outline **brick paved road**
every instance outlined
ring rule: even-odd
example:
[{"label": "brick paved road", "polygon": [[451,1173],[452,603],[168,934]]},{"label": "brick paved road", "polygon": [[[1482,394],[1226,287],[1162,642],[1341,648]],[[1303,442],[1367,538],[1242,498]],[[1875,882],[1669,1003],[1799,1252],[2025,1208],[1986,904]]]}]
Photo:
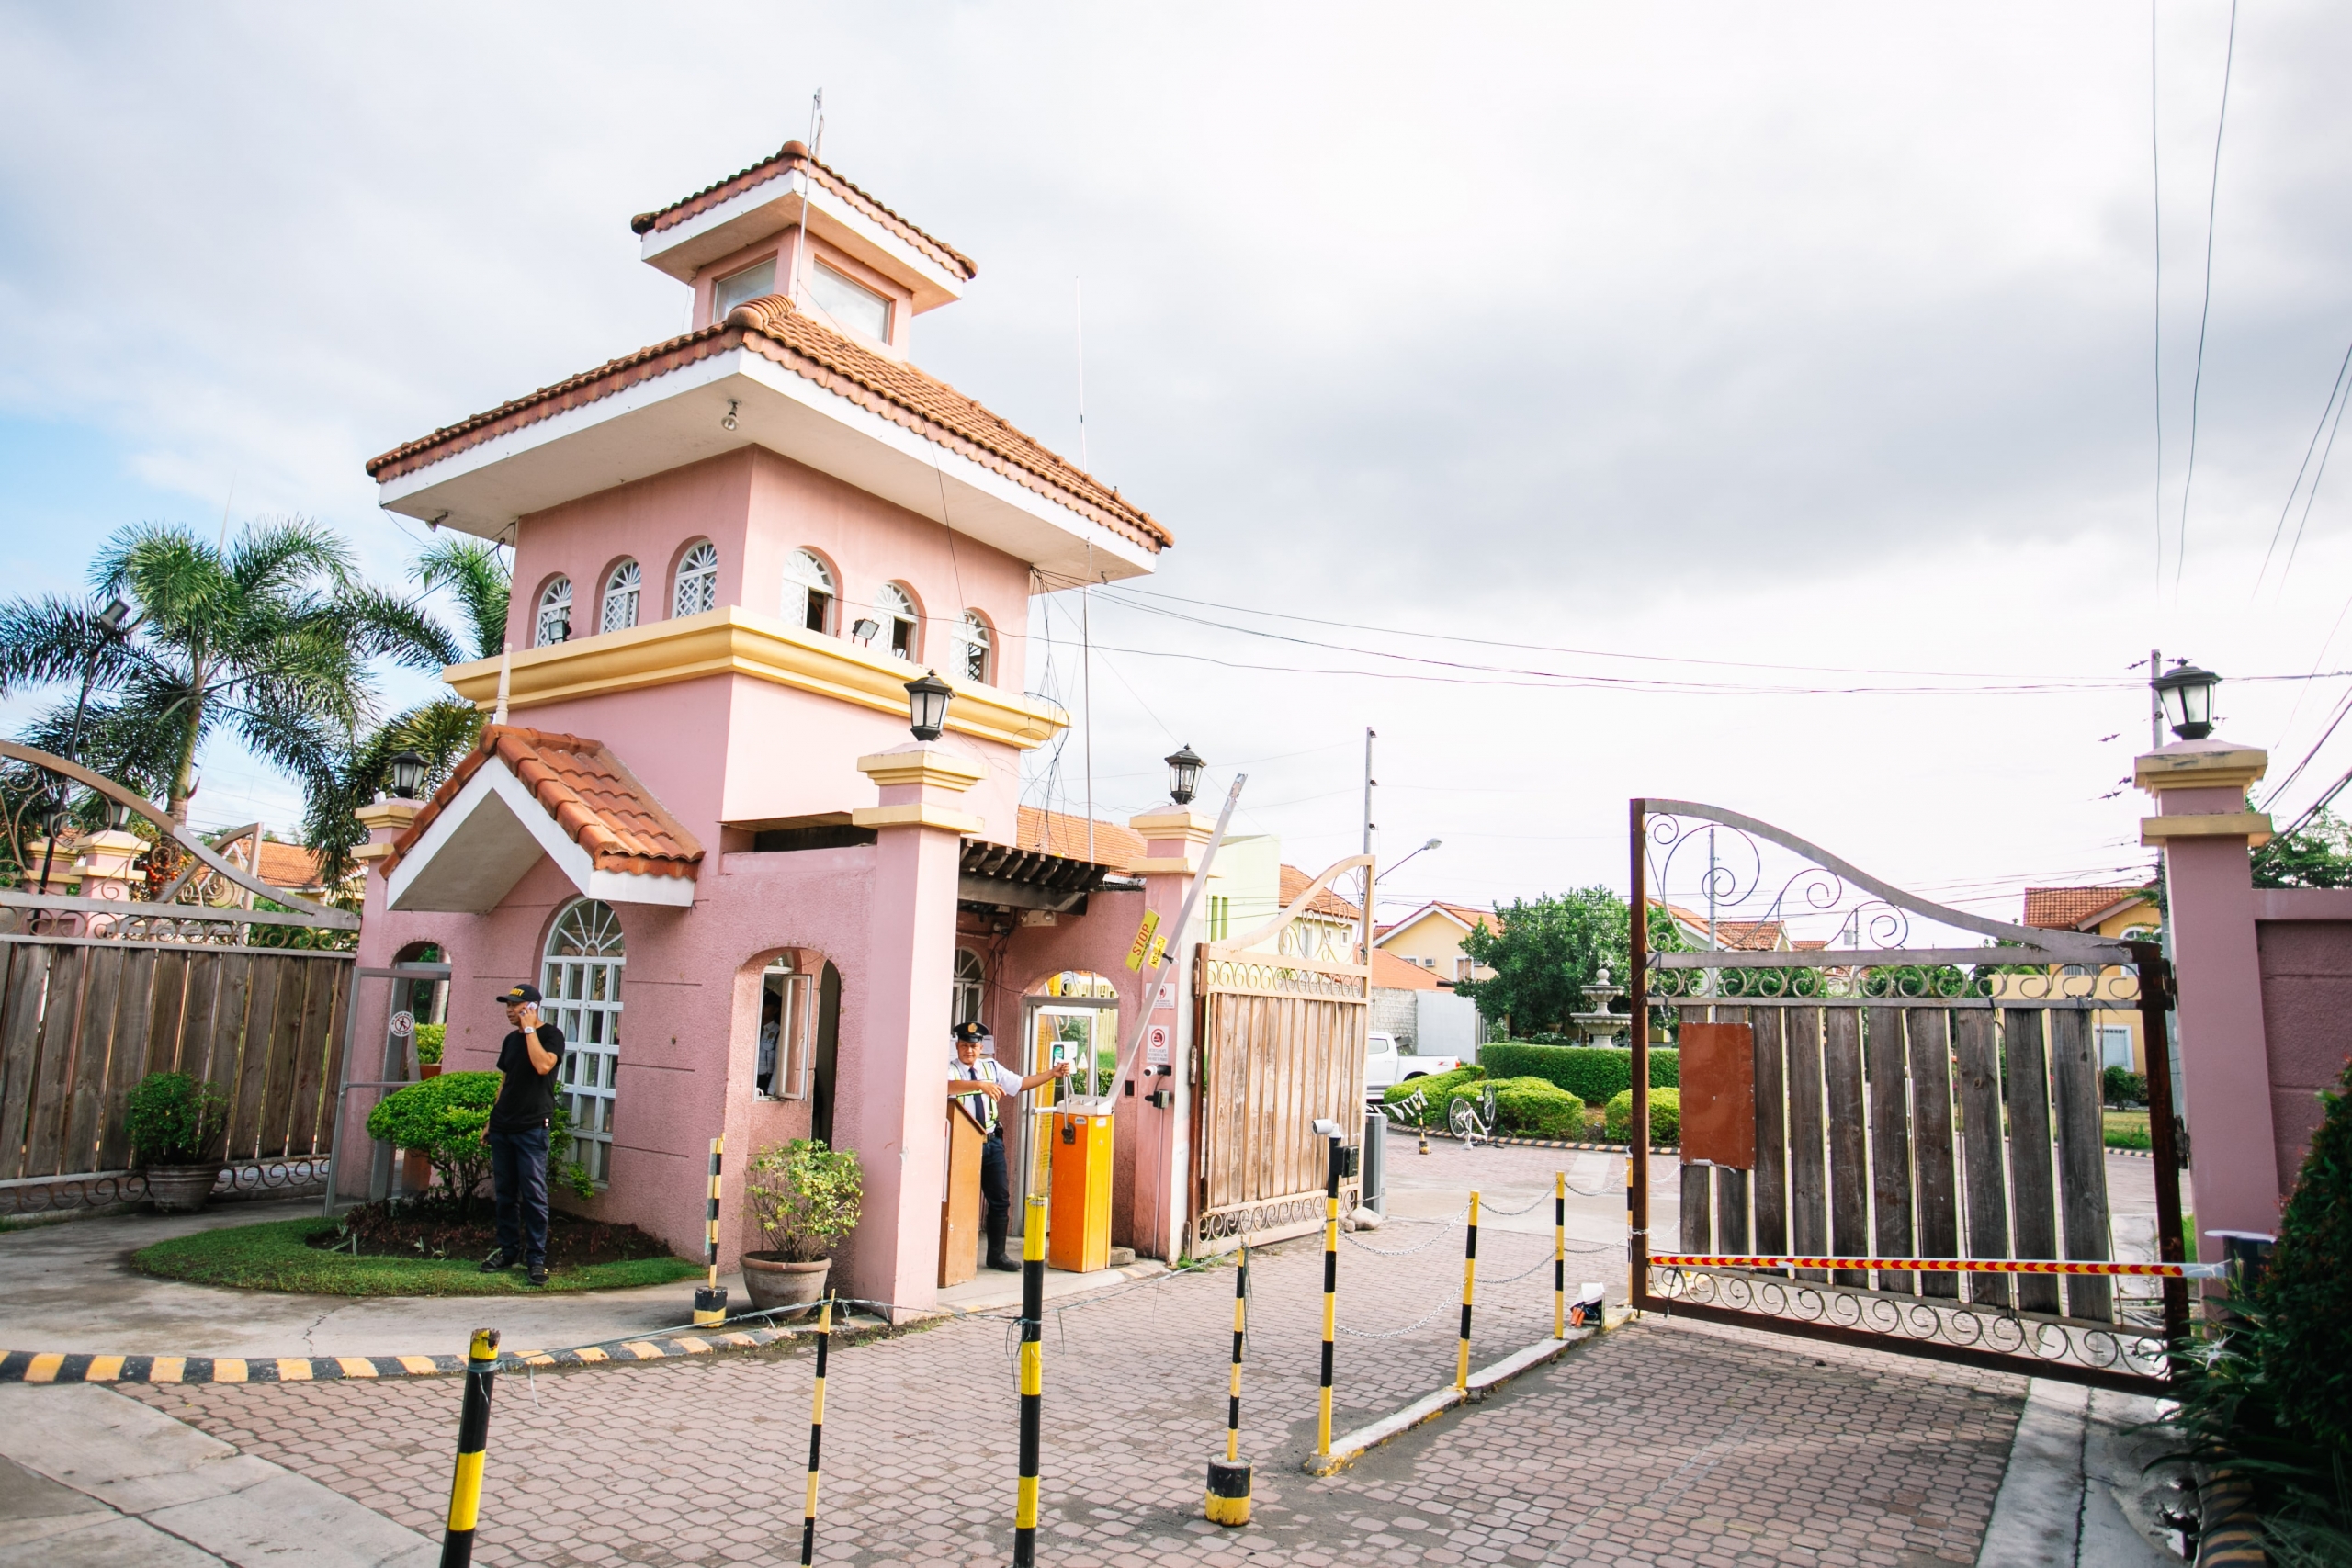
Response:
[{"label": "brick paved road", "polygon": [[[1220,1450],[1232,1273],[1224,1268],[1148,1282],[1057,1313],[1047,1324],[1045,1562],[1058,1563],[1411,1563],[1905,1564],[1973,1561],[2024,1391],[2021,1380],[1759,1336],[1652,1322],[1619,1330],[1475,1410],[1448,1416],[1325,1482],[1297,1470],[1312,1445],[1320,1249],[1311,1238],[1257,1254],[1245,1449],[1259,1463],[1257,1525],[1234,1537],[1198,1519],[1204,1460]],[[477,1560],[485,1562],[728,1564],[796,1561],[808,1386],[808,1356],[797,1351],[501,1380]],[[1016,1404],[1006,1322],[975,1317],[836,1350],[830,1382],[821,1562],[976,1564],[1008,1561]],[[435,1530],[447,1489],[458,1393],[452,1381],[127,1389],[238,1447],[311,1475],[414,1529]],[[1339,1358],[1341,1425],[1385,1413],[1451,1378],[1460,1230],[1398,1223],[1363,1240],[1405,1257],[1343,1251],[1341,1323],[1390,1339],[1343,1338]],[[1549,1331],[1549,1237],[1496,1227],[1483,1234],[1476,1359],[1483,1363]],[[1511,1179],[1548,1186],[1547,1151],[1476,1151],[1482,1184],[1512,1207]],[[1605,1251],[1570,1279],[1623,1273]]]}]

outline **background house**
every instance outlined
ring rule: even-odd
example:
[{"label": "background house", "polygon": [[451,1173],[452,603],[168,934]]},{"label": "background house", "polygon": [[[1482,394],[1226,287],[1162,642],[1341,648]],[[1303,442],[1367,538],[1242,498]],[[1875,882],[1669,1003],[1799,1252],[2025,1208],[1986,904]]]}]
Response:
[{"label": "background house", "polygon": [[1462,942],[1473,929],[1498,930],[1493,912],[1435,899],[1396,921],[1380,929],[1375,936],[1375,946],[1435,976],[1442,984],[1449,987],[1457,980],[1491,978],[1494,971],[1475,965],[1463,950]]},{"label": "background house", "polygon": [[[2045,929],[2078,931],[2115,938],[2154,938],[2162,931],[2163,919],[2151,886],[2031,886],[2025,891],[2022,924]],[[2093,1014],[2101,1066],[2122,1066],[2136,1074],[2145,1071],[2145,1052],[2138,1008],[2118,993],[2119,1007]],[[2122,977],[2111,974],[2100,983],[2109,990],[2119,990]]]}]

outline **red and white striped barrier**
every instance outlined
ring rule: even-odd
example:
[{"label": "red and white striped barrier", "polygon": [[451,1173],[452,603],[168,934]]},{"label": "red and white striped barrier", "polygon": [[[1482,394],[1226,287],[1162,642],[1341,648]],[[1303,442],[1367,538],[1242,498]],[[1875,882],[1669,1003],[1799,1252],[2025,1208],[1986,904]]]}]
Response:
[{"label": "red and white striped barrier", "polygon": [[1651,1266],[1671,1268],[1804,1269],[1860,1270],[1902,1270],[1947,1273],[2037,1274],[2207,1279],[2225,1278],[2225,1265],[2219,1263],[2150,1263],[2045,1260],[1651,1254],[1646,1260]]}]

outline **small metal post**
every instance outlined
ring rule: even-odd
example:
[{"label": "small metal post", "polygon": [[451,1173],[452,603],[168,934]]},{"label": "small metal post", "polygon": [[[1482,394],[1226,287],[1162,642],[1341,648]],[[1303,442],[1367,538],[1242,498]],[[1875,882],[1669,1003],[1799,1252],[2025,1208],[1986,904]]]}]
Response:
[{"label": "small metal post", "polygon": [[1565,1172],[1555,1172],[1555,1311],[1554,1338],[1564,1339],[1566,1324],[1566,1307],[1565,1291],[1565,1202],[1566,1193]]},{"label": "small metal post", "polygon": [[824,1300],[818,1323],[812,1404],[811,1430],[808,1465],[802,1538],[799,1561],[805,1568],[813,1563],[814,1534],[820,1483],[821,1441],[832,1299],[830,1293]]},{"label": "small metal post", "polygon": [[1250,1523],[1251,1467],[1238,1459],[1242,1369],[1246,1336],[1249,1263],[1246,1240],[1241,1247],[1237,1272],[1228,1393],[1228,1417],[1225,1460],[1210,1463],[1204,1508],[1208,1520],[1221,1526],[1238,1527]]},{"label": "small metal post", "polygon": [[492,1390],[498,1361],[499,1330],[477,1329],[471,1337],[464,1388],[458,1450],[440,1563],[442,1568],[469,1568],[477,1523]]},{"label": "small metal post", "polygon": [[[1339,1190],[1341,1173],[1342,1147],[1338,1129],[1329,1131],[1327,1172],[1327,1218],[1325,1231],[1322,1321],[1317,1424],[1317,1456],[1328,1461],[1331,1450],[1331,1438],[1336,1317],[1335,1303],[1340,1226]],[[1318,1123],[1318,1130],[1331,1123]]]},{"label": "small metal post", "polygon": [[1471,1350],[1471,1340],[1478,1224],[1479,1193],[1474,1190],[1469,1195],[1468,1213],[1455,1387],[1457,1392],[1466,1393]]},{"label": "small metal post", "polygon": [[718,1286],[718,1241],[723,1136],[710,1139],[708,1186],[706,1225],[707,1284],[696,1292],[692,1321],[696,1327],[723,1326],[727,1318],[727,1292]]},{"label": "small metal post", "polygon": [[1048,1201],[1043,1193],[1033,1191],[1026,1200],[1023,1248],[1023,1287],[1019,1361],[1019,1472],[1013,1556],[1014,1568],[1031,1568],[1035,1562],[1039,1495],[1039,1459],[1042,1397],[1042,1314]]}]

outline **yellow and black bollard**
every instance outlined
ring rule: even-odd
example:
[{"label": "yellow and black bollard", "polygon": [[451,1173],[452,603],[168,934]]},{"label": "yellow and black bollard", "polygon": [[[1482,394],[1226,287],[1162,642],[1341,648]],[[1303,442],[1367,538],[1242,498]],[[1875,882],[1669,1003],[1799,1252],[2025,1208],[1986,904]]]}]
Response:
[{"label": "yellow and black bollard", "polygon": [[1470,1363],[1472,1324],[1478,1227],[1479,1194],[1474,1190],[1469,1196],[1455,1389],[1466,1393]]},{"label": "yellow and black bollard", "polygon": [[1205,1501],[1206,1517],[1215,1524],[1234,1527],[1248,1525],[1250,1516],[1251,1467],[1238,1459],[1241,1380],[1246,1335],[1249,1259],[1246,1242],[1240,1250],[1236,1283],[1228,1403],[1228,1422],[1224,1461],[1210,1461]]},{"label": "yellow and black bollard", "polygon": [[1566,1184],[1564,1172],[1555,1172],[1555,1307],[1554,1338],[1564,1339],[1566,1324],[1566,1307],[1565,1289],[1565,1210]]},{"label": "yellow and black bollard", "polygon": [[1019,1363],[1019,1471],[1013,1557],[1015,1568],[1032,1568],[1035,1561],[1035,1540],[1039,1505],[1039,1469],[1042,1402],[1042,1316],[1046,1248],[1047,1198],[1035,1190],[1027,1199],[1023,1242],[1023,1284]]},{"label": "yellow and black bollard", "polygon": [[809,1452],[808,1456],[800,1560],[805,1568],[813,1563],[814,1534],[820,1483],[821,1439],[832,1299],[829,1294],[822,1304],[818,1324]]},{"label": "yellow and black bollard", "polygon": [[479,1510],[492,1389],[498,1363],[499,1330],[477,1329],[471,1337],[465,1381],[458,1443],[440,1568],[467,1568],[470,1562]]},{"label": "yellow and black bollard", "polygon": [[1337,1268],[1340,1224],[1339,1192],[1343,1156],[1340,1130],[1329,1121],[1317,1121],[1314,1130],[1329,1138],[1327,1178],[1327,1221],[1325,1230],[1322,1323],[1317,1423],[1317,1457],[1328,1462],[1331,1451]]},{"label": "yellow and black bollard", "polygon": [[723,1326],[727,1318],[727,1293],[718,1284],[719,1219],[723,1137],[714,1137],[710,1142],[706,1229],[707,1284],[695,1293],[692,1324],[698,1327]]}]

